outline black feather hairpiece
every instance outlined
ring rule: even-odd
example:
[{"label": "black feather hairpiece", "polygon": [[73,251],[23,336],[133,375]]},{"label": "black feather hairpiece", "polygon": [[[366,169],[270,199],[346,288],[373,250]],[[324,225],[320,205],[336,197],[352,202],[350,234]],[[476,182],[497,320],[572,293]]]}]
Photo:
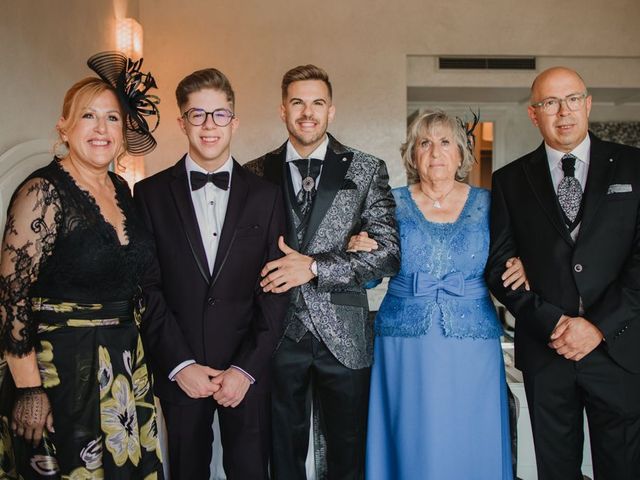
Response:
[{"label": "black feather hairpiece", "polygon": [[462,129],[466,134],[467,138],[467,146],[469,150],[473,153],[474,148],[476,139],[474,132],[480,120],[480,111],[474,112],[470,107],[470,111],[473,117],[471,122],[467,122],[465,118],[455,117],[458,123]]},{"label": "black feather hairpiece", "polygon": [[151,73],[143,73],[141,69],[143,60],[134,61],[119,52],[113,51],[99,52],[88,59],[87,64],[104,81],[113,86],[126,115],[125,125],[126,129],[127,149],[131,155],[144,155],[151,152],[156,146],[156,142],[152,135],[158,126],[160,118],[158,107],[160,100],[157,96],[147,93],[152,88],[157,88],[156,82]]}]

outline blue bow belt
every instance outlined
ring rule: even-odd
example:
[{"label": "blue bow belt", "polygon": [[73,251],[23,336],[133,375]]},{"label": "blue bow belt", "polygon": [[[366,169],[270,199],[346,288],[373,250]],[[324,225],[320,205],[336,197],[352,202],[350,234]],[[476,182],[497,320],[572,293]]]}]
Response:
[{"label": "blue bow belt", "polygon": [[400,297],[427,297],[431,299],[439,300],[442,296],[449,297],[463,297],[466,299],[478,299],[487,297],[489,294],[483,277],[476,277],[465,280],[464,275],[460,272],[453,272],[446,275],[442,278],[438,279],[426,272],[418,272],[408,275],[397,275],[390,280],[388,289],[388,293]]}]

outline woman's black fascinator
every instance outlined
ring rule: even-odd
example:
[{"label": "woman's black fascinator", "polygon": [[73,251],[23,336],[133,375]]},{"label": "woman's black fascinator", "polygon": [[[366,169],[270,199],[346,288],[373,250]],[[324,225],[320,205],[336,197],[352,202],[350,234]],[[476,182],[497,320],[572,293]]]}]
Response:
[{"label": "woman's black fascinator", "polygon": [[144,60],[133,61],[120,52],[112,51],[98,53],[90,57],[87,62],[88,66],[103,80],[114,88],[125,113],[126,140],[128,153],[135,156],[149,154],[157,145],[152,133],[158,127],[160,117],[158,107],[160,100],[156,95],[151,95],[147,93],[149,89],[158,87],[151,73],[140,72]]},{"label": "woman's black fascinator", "polygon": [[470,109],[473,119],[469,122],[465,119],[458,117],[456,119],[462,130],[466,133],[467,141],[467,146],[470,152],[473,154],[476,139],[475,136],[474,131],[480,120],[480,111],[475,112],[471,109]]}]

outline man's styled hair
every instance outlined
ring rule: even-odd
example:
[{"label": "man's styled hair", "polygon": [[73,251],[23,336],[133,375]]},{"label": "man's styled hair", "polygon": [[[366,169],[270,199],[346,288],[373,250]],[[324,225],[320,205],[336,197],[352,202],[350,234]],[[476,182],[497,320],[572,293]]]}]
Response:
[{"label": "man's styled hair", "polygon": [[214,68],[208,68],[206,69],[198,70],[183,78],[178,85],[176,89],[176,98],[178,106],[181,110],[188,101],[188,97],[192,93],[207,89],[211,89],[219,91],[225,94],[228,100],[232,105],[232,111],[235,107],[235,95],[228,78],[220,71]]},{"label": "man's styled hair", "polygon": [[288,88],[290,84],[297,81],[314,80],[319,80],[325,83],[329,92],[329,98],[332,99],[332,86],[329,80],[328,74],[322,69],[309,63],[308,65],[301,65],[291,69],[284,74],[281,85],[282,93],[282,98],[285,99],[288,93]]}]

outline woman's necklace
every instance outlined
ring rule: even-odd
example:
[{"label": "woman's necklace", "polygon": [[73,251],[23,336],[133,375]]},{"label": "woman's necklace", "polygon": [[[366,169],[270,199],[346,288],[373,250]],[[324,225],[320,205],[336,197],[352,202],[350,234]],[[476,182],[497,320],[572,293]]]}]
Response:
[{"label": "woman's necklace", "polygon": [[91,195],[98,194],[105,190],[111,194],[112,192],[111,187],[114,185],[109,180],[108,173],[105,171],[105,177],[102,182],[91,179],[76,165],[72,158],[69,158],[68,164],[71,168],[67,169],[71,172],[72,170],[74,174],[71,174],[71,176],[77,184],[83,186]]},{"label": "woman's necklace", "polygon": [[441,209],[442,207],[442,203],[446,198],[453,190],[455,187],[455,182],[450,189],[443,195],[440,196],[440,198],[434,198],[429,195],[423,190],[421,186],[419,186],[419,188],[420,192],[433,202],[432,206],[437,209]]}]

